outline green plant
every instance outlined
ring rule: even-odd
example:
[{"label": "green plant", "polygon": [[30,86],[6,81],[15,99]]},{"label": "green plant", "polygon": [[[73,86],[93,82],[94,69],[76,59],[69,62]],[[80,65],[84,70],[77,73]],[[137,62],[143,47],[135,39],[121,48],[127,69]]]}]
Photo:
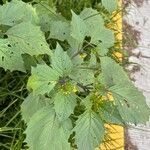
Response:
[{"label": "green plant", "polygon": [[[50,0],[46,1],[35,0],[30,4],[20,1],[14,0],[0,7],[0,66],[6,70],[15,71],[15,70],[30,74],[27,85],[29,93],[22,104],[21,107],[22,116],[27,125],[25,132],[26,136],[25,141],[31,150],[68,150],[72,149],[87,150],[92,150],[104,140],[104,136],[108,134],[104,124],[116,124],[124,126],[131,124],[144,123],[149,120],[150,111],[145,101],[143,94],[136,89],[126,74],[121,65],[115,62],[112,55],[115,41],[114,36],[114,31],[106,28],[106,24],[111,21],[111,13],[118,8],[114,0],[90,1],[86,0],[76,1],[70,0],[54,1]],[[80,5],[74,6],[78,1]],[[66,6],[70,6],[66,10],[65,9]]]},{"label": "green plant", "polygon": [[24,148],[24,144],[23,143],[25,135],[23,135],[23,132],[26,126],[25,125],[22,120],[20,112],[20,106],[24,99],[27,95],[26,84],[28,78],[27,74],[15,71],[13,72],[7,71],[6,73],[1,67],[0,70],[0,140],[1,138],[0,145],[0,149],[3,150],[19,150],[22,148]]}]

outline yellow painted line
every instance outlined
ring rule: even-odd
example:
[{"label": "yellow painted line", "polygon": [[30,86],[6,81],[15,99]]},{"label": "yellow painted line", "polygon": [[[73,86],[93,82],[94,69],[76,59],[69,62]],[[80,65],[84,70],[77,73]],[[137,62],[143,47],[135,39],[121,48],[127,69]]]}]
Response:
[{"label": "yellow painted line", "polygon": [[[106,126],[105,124],[106,130],[108,134],[106,137],[106,140],[103,141],[105,142],[101,144],[99,148],[94,149],[97,150],[124,150],[124,128],[120,126],[111,124],[111,125],[106,124]],[[116,40],[119,41],[119,45],[118,43],[117,47],[122,48],[122,38],[123,40],[122,31],[122,13],[121,10],[118,14],[118,11],[116,16],[115,14],[116,12],[113,13],[114,16],[113,21],[115,21],[115,27],[112,28],[116,29],[115,34]],[[119,7],[121,7],[121,0],[119,0],[118,5],[119,3]]]},{"label": "yellow painted line", "polygon": [[110,125],[106,124],[105,126],[108,134],[105,139],[104,141],[105,142],[101,144],[100,147],[95,150],[124,150],[124,128],[120,126],[116,125]]}]

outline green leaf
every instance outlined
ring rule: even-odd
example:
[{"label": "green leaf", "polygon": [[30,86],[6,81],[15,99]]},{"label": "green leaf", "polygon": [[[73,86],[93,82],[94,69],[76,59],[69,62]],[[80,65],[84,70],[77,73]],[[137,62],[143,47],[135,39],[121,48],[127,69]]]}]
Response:
[{"label": "green leaf", "polygon": [[104,77],[107,89],[108,90],[111,92],[114,98],[115,103],[123,120],[128,123],[135,123],[133,124],[140,123],[147,123],[145,122],[149,120],[150,113],[150,109],[147,105],[145,99],[145,98],[142,93],[143,92],[138,91],[138,90],[132,83],[120,65],[114,62],[111,58],[107,57],[103,57],[102,59],[101,57],[101,63],[102,73]]},{"label": "green leaf", "polygon": [[8,40],[17,52],[22,54],[26,53],[32,55],[46,54],[50,54],[51,56],[51,52],[47,43],[46,42],[44,35],[40,29],[40,27],[34,25],[29,22],[24,22],[14,26],[7,31],[6,34],[8,36]]},{"label": "green leaf", "polygon": [[69,22],[65,21],[67,22],[57,21],[55,21],[51,23],[50,28],[50,34],[49,38],[52,38],[57,39],[63,41],[68,39],[70,35],[70,26]]},{"label": "green leaf", "polygon": [[89,61],[89,65],[87,66],[92,67],[94,67],[92,68],[96,67],[97,63],[96,55],[92,53],[91,52],[91,57]]},{"label": "green leaf", "polygon": [[122,84],[120,83],[127,85],[124,83],[129,82],[130,82],[130,81],[127,75],[121,66],[115,62],[115,61],[108,57],[102,57],[101,60],[102,76],[104,79],[105,83],[107,86],[108,87],[112,86],[116,84]]},{"label": "green leaf", "polygon": [[[75,49],[71,47],[72,48],[67,49],[69,50],[67,51],[69,56],[70,56],[74,67],[77,66],[82,66],[80,65],[84,63],[84,62],[83,58],[79,55],[75,56],[77,52],[77,49]],[[76,57],[73,57],[74,56]]]},{"label": "green leaf", "polygon": [[67,52],[63,51],[62,47],[58,44],[57,45],[57,46],[53,55],[51,58],[52,58],[52,65],[51,63],[52,68],[56,70],[60,76],[64,76],[64,75],[66,76],[71,73],[72,69],[72,65],[73,66],[70,58],[67,54]]},{"label": "green leaf", "polygon": [[102,17],[99,12],[91,8],[86,8],[80,13],[80,17],[84,20],[84,22],[86,25],[88,29],[87,32],[88,35],[90,35],[94,32],[97,32],[97,28],[98,30],[103,27],[104,27],[104,22]]},{"label": "green leaf", "polygon": [[70,46],[74,51],[74,53],[76,53],[80,50],[81,50],[83,42],[82,44],[82,41],[79,41],[70,36],[68,39],[67,39]]},{"label": "green leaf", "polygon": [[11,26],[18,24],[24,21],[30,21],[35,24],[38,23],[38,17],[36,13],[35,8],[32,7],[32,5],[30,5],[21,1],[17,0],[13,0],[10,2],[8,2],[2,6],[0,6],[0,24]]},{"label": "green leaf", "polygon": [[[71,47],[75,49],[75,51],[80,50],[82,47],[83,41],[86,35],[91,37],[91,43],[95,44],[99,44],[99,40],[102,40],[99,38],[103,38],[104,35],[100,36],[99,35],[104,33],[100,33],[102,32],[100,31],[104,29],[104,23],[103,19],[99,13],[95,10],[91,8],[85,8],[81,13],[79,16],[72,12],[71,30],[71,36],[74,38],[68,38],[68,41],[71,46]],[[95,39],[94,35],[97,35],[96,39]],[[108,36],[106,35],[107,37],[110,36],[110,34]],[[98,35],[99,37],[97,40]],[[108,37],[110,38],[112,37]]]},{"label": "green leaf", "polygon": [[48,44],[47,44],[43,33],[41,32],[40,27],[34,25],[29,22],[24,22],[19,24],[18,24],[9,29],[5,34],[8,37],[5,39],[0,39],[0,46],[1,46],[0,50],[1,57],[0,62],[0,66],[7,70],[8,69],[11,71],[17,70],[25,72],[24,62],[23,61],[22,54],[36,55],[43,54],[47,54],[51,55],[52,53],[50,49],[49,48]]},{"label": "green leaf", "polygon": [[145,124],[148,120],[149,122],[150,113],[150,109],[146,103],[145,98],[141,92],[134,86],[130,83],[126,83],[126,87],[124,84],[116,85],[110,88],[110,91],[113,93],[116,104],[118,107],[118,109],[122,117],[125,122],[130,123],[134,123],[136,126],[139,123],[143,123]]},{"label": "green leaf", "polygon": [[30,93],[25,99],[22,104],[21,107],[22,116],[25,122],[28,123],[33,115],[39,110],[44,107],[50,105],[50,101],[52,101],[44,96],[35,95],[32,93]]},{"label": "green leaf", "polygon": [[99,111],[101,118],[107,123],[123,125],[124,122],[123,119],[122,119],[120,114],[116,106],[115,104],[114,106],[114,103],[110,101],[108,102],[109,101],[104,101],[100,106]]},{"label": "green leaf", "polygon": [[[106,56],[109,51],[109,49],[105,46],[102,45],[104,44],[99,44],[96,49],[96,50],[100,56]],[[112,46],[112,45],[111,44],[111,46]]]},{"label": "green leaf", "polygon": [[111,13],[117,9],[117,7],[118,1],[116,0],[102,0],[102,5]]},{"label": "green leaf", "polygon": [[46,106],[48,107],[44,107],[34,114],[30,120],[30,121],[25,132],[27,136],[25,141],[27,142],[30,148],[30,150],[70,150],[70,144],[68,143],[68,139],[70,135],[70,133],[72,126],[70,120],[67,120],[62,124],[61,125],[57,118],[54,109],[50,106]]},{"label": "green leaf", "polygon": [[3,67],[6,71],[7,69],[11,71],[17,70],[25,72],[24,63],[22,59],[21,54],[19,52],[15,51],[14,47],[10,47],[11,45],[11,43],[6,39],[0,39],[0,67]]},{"label": "green leaf", "polygon": [[69,75],[70,77],[71,78],[75,81],[84,85],[90,84],[93,83],[94,79],[94,74],[93,70],[88,69],[74,68],[71,74]]},{"label": "green leaf", "polygon": [[81,17],[77,15],[72,11],[72,15],[71,28],[71,35],[77,42],[78,40],[78,42],[81,46],[86,35],[87,29],[87,27],[83,20],[84,19],[79,18]]},{"label": "green leaf", "polygon": [[[24,63],[25,68],[27,71],[31,71],[31,67],[36,67],[37,63],[37,60],[38,56],[37,58],[28,54],[22,54],[22,56]],[[39,55],[39,57],[40,57],[40,56]],[[38,59],[38,61],[39,61],[39,60]]]},{"label": "green leaf", "polygon": [[75,128],[73,129],[75,132],[75,141],[77,145],[78,149],[79,150],[94,150],[100,144],[103,139],[104,135],[104,127],[103,123],[98,115],[92,111],[85,111],[81,116],[80,115],[78,120],[77,120]]},{"label": "green leaf", "polygon": [[42,31],[46,32],[49,31],[50,31],[50,27],[53,22],[60,21],[64,21],[65,19],[65,18],[57,13],[56,12],[56,8],[53,6],[49,6],[49,3],[45,1],[41,1],[39,4],[39,2],[33,6],[36,8],[37,15],[38,13],[39,20],[39,24],[41,27]]},{"label": "green leaf", "polygon": [[53,69],[45,64],[43,65],[37,65],[37,67],[36,68],[32,68],[31,73],[32,74],[29,78],[27,87],[29,88],[27,89],[32,89],[34,94],[42,94],[49,93],[55,86],[59,78],[59,74]]},{"label": "green leaf", "polygon": [[73,93],[67,93],[67,94],[63,92],[58,92],[54,98],[54,106],[56,114],[59,120],[62,121],[66,120],[73,112],[76,105],[76,95]]},{"label": "green leaf", "polygon": [[91,8],[86,8],[81,12],[80,16],[83,20],[87,27],[87,33],[86,35],[91,37],[91,41],[90,42],[94,44],[99,45],[103,48],[108,48],[114,45],[114,33],[110,30],[105,28],[104,26],[104,22],[102,17],[99,12]]},{"label": "green leaf", "polygon": [[38,4],[43,2],[47,3],[47,6],[54,7],[55,4],[53,0],[31,0],[34,2]]},{"label": "green leaf", "polygon": [[91,32],[91,43],[93,43],[97,45],[102,48],[109,48],[113,46],[115,41],[114,36],[114,32],[110,30],[103,27],[104,28],[100,28],[96,31],[98,32]]},{"label": "green leaf", "polygon": [[82,99],[81,104],[82,105],[84,106],[86,110],[91,110],[93,105],[93,103],[91,99],[91,95],[88,95],[86,98]]}]

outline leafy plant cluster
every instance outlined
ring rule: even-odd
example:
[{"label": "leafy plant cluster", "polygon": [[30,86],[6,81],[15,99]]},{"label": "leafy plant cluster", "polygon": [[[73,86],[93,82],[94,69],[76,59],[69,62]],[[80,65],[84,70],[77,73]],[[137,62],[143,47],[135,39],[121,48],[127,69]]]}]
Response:
[{"label": "leafy plant cluster", "polygon": [[22,117],[27,124],[25,141],[31,150],[69,150],[73,149],[84,150],[93,150],[103,142],[108,133],[104,124],[116,124],[124,126],[130,124],[144,123],[149,120],[150,111],[145,101],[143,94],[136,89],[128,77],[120,64],[116,63],[112,55],[115,43],[114,32],[106,27],[106,23],[110,21],[112,14],[117,8],[117,1],[111,0],[94,1],[76,0],[62,0],[58,1],[48,0],[47,1],[35,0],[29,4],[18,0],[13,0],[1,6],[0,7],[0,66],[6,70],[23,72],[29,75],[27,86],[29,93],[25,99],[21,106]]}]

